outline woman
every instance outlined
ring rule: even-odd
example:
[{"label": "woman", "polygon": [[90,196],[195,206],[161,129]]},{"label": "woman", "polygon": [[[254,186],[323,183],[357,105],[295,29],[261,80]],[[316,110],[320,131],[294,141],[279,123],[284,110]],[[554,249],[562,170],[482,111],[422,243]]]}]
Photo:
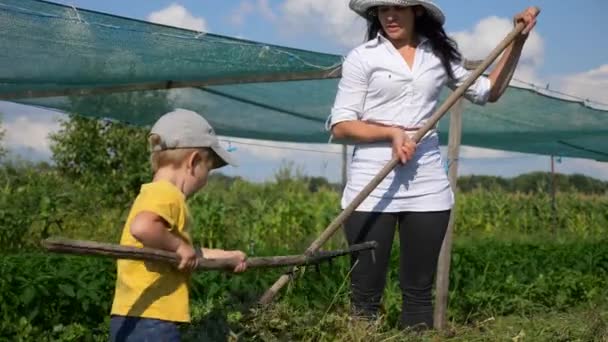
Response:
[{"label": "woman", "polygon": [[[432,130],[416,145],[409,135],[425,123],[435,110],[443,85],[455,89],[465,81],[469,73],[462,65],[461,55],[443,29],[444,16],[440,8],[429,0],[351,0],[349,7],[368,21],[368,41],[351,51],[343,63],[342,77],[330,118],[331,133],[335,138],[353,140],[356,144],[341,204],[344,209],[394,155],[402,161],[363,202],[344,224],[345,234],[350,245],[373,239],[380,244],[373,258],[370,252],[359,253],[351,278],[351,300],[354,316],[370,319],[376,316],[382,298],[395,228],[399,226],[400,246],[400,283],[403,299],[401,322],[403,327],[433,327],[432,287],[438,257],[454,201],[452,191],[442,164],[437,132]],[[509,84],[528,34],[536,22],[534,9],[530,8],[514,17],[514,22],[523,21],[526,25],[524,31],[505,51],[494,70],[486,77],[482,76],[465,92],[465,97],[473,103],[481,105],[498,100]]]}]

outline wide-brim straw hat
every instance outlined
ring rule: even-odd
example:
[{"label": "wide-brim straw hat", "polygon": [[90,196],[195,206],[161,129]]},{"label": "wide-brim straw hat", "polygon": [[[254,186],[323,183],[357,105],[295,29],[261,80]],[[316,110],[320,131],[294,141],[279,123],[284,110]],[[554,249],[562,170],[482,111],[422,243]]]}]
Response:
[{"label": "wide-brim straw hat", "polygon": [[361,16],[367,19],[370,19],[370,9],[379,6],[388,6],[392,5],[397,6],[405,6],[403,7],[419,5],[425,8],[429,15],[436,19],[442,26],[445,22],[445,17],[442,10],[430,0],[350,0],[349,4],[349,8]]}]

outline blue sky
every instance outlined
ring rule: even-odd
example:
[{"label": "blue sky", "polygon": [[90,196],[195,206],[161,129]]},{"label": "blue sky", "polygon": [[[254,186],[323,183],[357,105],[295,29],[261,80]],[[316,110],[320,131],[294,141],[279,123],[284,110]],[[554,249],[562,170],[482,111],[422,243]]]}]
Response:
[{"label": "blue sky", "polygon": [[[606,44],[608,0],[581,0],[574,2],[547,0],[528,1],[524,0],[470,0],[464,1],[436,0],[447,16],[446,31],[455,37],[467,57],[483,57],[494,47],[511,25],[510,20],[515,13],[531,5],[539,6],[542,11],[535,31],[528,41],[516,77],[538,84],[550,83],[552,88],[608,104],[608,44]],[[347,0],[164,0],[128,1],[110,0],[55,0],[60,3],[137,19],[153,21],[257,41],[325,52],[345,54],[363,39],[363,23],[347,9]],[[306,173],[325,176],[337,181],[340,173],[340,160],[339,151],[326,146],[283,144],[279,147],[322,150],[329,153],[304,152],[241,144],[233,140],[242,166],[238,169],[224,169],[227,173],[238,174],[254,180],[268,179],[282,163],[290,160],[301,166]],[[0,102],[3,124],[8,129],[7,142],[13,152],[30,159],[48,159],[49,153],[45,135],[58,127],[52,119],[57,115],[36,109]],[[524,172],[549,169],[549,158],[464,147],[461,162],[461,174],[491,174],[511,176]],[[574,159],[563,159],[556,170],[566,173],[578,172],[608,180],[608,164]],[[270,142],[242,141],[246,143],[276,145]],[[26,140],[14,132],[28,132]]]}]

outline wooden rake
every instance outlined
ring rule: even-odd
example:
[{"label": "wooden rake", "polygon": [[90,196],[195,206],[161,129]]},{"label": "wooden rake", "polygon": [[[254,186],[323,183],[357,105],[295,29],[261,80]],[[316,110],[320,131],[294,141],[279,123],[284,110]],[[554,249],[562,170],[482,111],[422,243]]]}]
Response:
[{"label": "wooden rake", "polygon": [[[111,258],[149,261],[164,262],[178,266],[180,258],[176,253],[150,248],[140,248],[92,241],[74,240],[59,238],[43,239],[42,246],[48,251],[56,253],[90,256],[112,257]],[[257,268],[272,268],[288,266],[299,266],[314,265],[342,256],[368,250],[374,250],[377,245],[376,241],[371,241],[351,246],[346,250],[326,251],[318,251],[312,254],[304,255],[271,256],[265,257],[253,257],[246,260],[248,269]],[[232,271],[236,266],[238,261],[229,259],[212,259],[201,257],[196,270],[219,270]]]}]

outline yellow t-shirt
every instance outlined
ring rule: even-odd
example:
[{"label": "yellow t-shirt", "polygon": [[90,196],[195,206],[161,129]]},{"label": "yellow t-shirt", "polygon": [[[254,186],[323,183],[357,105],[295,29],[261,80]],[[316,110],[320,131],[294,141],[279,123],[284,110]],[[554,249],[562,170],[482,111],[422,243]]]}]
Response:
[{"label": "yellow t-shirt", "polygon": [[[111,313],[115,315],[143,317],[178,322],[190,322],[188,281],[189,275],[166,263],[119,259],[117,263],[117,275],[114,298]],[[171,231],[184,237],[187,241],[191,242],[188,230],[189,215],[185,196],[175,185],[166,181],[157,181],[142,185],[140,192],[133,204],[123,229],[120,243],[127,246],[142,247],[144,246],[130,234],[130,224],[134,217],[142,211],[154,212],[169,223]]]}]

